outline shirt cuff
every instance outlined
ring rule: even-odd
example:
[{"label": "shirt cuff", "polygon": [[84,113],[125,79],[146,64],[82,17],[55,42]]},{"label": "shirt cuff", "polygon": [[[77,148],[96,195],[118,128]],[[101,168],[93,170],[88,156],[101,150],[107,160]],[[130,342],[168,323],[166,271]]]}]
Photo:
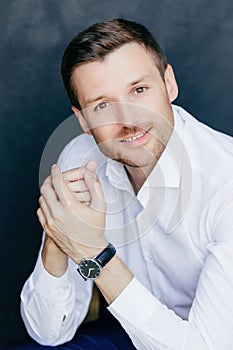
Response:
[{"label": "shirt cuff", "polygon": [[121,323],[126,321],[136,327],[140,329],[154,316],[152,315],[160,314],[160,311],[164,310],[167,307],[161,303],[156,297],[149,292],[143,284],[142,284],[134,277],[133,279],[120,295],[118,296],[108,308],[108,309]]},{"label": "shirt cuff", "polygon": [[47,272],[44,266],[42,260],[41,253],[40,251],[38,258],[35,268],[31,276],[32,282],[33,285],[35,289],[39,291],[41,295],[43,295],[48,298],[52,298],[55,296],[67,294],[71,289],[73,284],[72,279],[72,275],[70,270],[68,266],[67,271],[60,277],[58,277],[54,276]]}]

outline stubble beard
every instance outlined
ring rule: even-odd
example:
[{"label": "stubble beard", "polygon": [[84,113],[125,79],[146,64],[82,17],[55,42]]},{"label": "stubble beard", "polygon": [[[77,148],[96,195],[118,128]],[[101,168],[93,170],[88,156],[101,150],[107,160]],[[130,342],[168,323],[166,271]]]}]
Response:
[{"label": "stubble beard", "polygon": [[147,144],[143,145],[137,144],[139,145],[134,147],[126,146],[118,140],[121,138],[125,138],[131,133],[137,132],[137,130],[148,130],[148,123],[143,125],[137,126],[129,126],[123,127],[121,131],[116,135],[117,140],[114,139],[102,142],[96,136],[94,132],[92,134],[99,148],[103,154],[109,158],[119,162],[127,166],[138,168],[150,167],[154,167],[157,162],[165,149],[173,131],[174,125],[174,121],[172,109],[171,107],[168,113],[167,118],[163,118],[159,117],[158,122],[152,126],[151,130],[149,131],[152,137]]},{"label": "stubble beard", "polygon": [[170,133],[166,136],[165,140],[161,141],[155,137],[152,144],[146,145],[140,145],[127,149],[122,149],[121,144],[115,143],[117,141],[111,140],[107,141],[103,143],[101,143],[96,140],[99,148],[103,154],[109,158],[121,163],[127,166],[138,168],[143,168],[149,166],[153,168],[161,156],[165,148],[170,137]]}]

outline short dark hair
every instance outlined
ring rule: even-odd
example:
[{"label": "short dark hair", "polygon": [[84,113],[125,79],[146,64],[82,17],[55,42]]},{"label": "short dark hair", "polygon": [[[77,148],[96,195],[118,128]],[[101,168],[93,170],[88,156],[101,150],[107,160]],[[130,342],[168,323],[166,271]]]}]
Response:
[{"label": "short dark hair", "polygon": [[127,43],[135,42],[145,47],[155,59],[155,63],[163,79],[167,64],[166,56],[157,42],[147,28],[141,24],[123,19],[113,19],[105,22],[95,24],[83,31],[73,38],[66,48],[62,60],[61,71],[63,82],[71,104],[81,110],[81,107],[78,100],[78,95],[73,83],[72,76],[73,71],[79,66],[86,63],[96,61],[102,61],[109,53]]}]

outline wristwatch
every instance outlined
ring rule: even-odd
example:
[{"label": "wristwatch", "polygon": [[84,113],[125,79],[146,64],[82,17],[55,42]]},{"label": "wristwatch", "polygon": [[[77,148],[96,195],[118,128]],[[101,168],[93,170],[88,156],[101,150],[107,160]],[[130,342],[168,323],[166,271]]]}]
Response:
[{"label": "wristwatch", "polygon": [[108,243],[108,244],[104,250],[94,258],[83,258],[79,264],[77,269],[81,276],[86,280],[90,279],[91,280],[98,278],[100,275],[102,270],[106,265],[113,257],[115,255],[116,251],[115,247],[110,243]]}]

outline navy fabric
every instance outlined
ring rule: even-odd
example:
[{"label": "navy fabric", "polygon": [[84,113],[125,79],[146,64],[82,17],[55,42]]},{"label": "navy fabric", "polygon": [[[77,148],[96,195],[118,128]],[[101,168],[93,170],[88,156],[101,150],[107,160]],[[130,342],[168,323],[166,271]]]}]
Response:
[{"label": "navy fabric", "polygon": [[128,335],[121,326],[118,321],[114,320],[105,320],[103,323],[100,320],[96,321],[87,323],[80,327],[72,341],[66,343],[55,347],[49,346],[43,346],[33,341],[29,342],[10,349],[14,350],[47,350],[51,349],[70,350],[136,350],[132,343]]}]

